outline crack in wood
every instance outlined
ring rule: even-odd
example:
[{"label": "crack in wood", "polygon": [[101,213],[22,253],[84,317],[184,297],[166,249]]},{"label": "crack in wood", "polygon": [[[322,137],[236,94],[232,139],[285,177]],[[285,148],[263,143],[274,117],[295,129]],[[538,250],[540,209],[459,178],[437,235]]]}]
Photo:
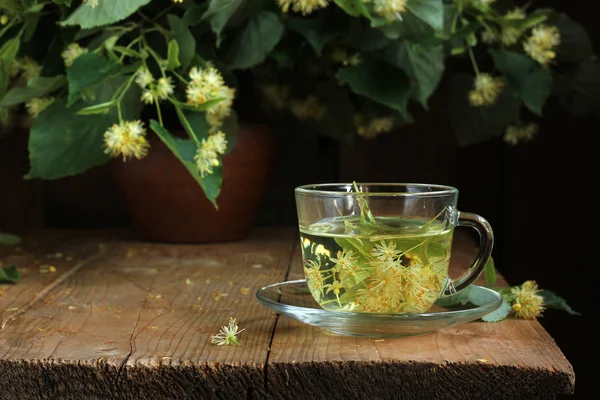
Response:
[{"label": "crack in wood", "polygon": [[128,361],[134,351],[134,345],[133,338],[138,326],[143,308],[140,308],[138,313],[136,322],[134,326],[130,335],[129,342],[130,349],[128,353],[120,363],[117,372],[114,385],[115,387],[115,392],[111,392],[111,395],[114,399],[114,394],[118,393],[119,381],[120,376]]}]

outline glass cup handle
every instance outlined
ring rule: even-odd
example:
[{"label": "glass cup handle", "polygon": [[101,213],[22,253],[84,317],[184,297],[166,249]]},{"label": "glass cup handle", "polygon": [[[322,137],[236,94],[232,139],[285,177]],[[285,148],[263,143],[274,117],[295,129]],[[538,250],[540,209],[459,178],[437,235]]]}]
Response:
[{"label": "glass cup handle", "polygon": [[491,255],[493,249],[494,239],[493,231],[491,226],[487,220],[477,214],[462,212],[458,212],[458,226],[464,226],[473,228],[479,233],[479,249],[475,260],[468,271],[455,280],[450,280],[443,296],[448,296],[456,293],[464,289],[474,282],[482,273]]}]

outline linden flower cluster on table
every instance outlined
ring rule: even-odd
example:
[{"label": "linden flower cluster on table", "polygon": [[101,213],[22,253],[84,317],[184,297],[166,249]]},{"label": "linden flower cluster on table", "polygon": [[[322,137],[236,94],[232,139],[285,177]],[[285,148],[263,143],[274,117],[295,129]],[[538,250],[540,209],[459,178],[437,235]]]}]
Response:
[{"label": "linden flower cluster on table", "polygon": [[531,319],[539,317],[545,309],[544,304],[544,297],[538,294],[540,291],[535,281],[526,281],[519,287],[514,287],[511,291],[514,298],[512,306],[516,316],[525,319]]}]

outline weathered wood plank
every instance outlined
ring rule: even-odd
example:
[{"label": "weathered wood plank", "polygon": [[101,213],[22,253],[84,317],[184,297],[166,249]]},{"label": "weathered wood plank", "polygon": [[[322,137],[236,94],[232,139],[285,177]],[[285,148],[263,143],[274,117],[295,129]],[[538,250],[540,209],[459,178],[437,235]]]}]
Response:
[{"label": "weathered wood plank", "polygon": [[[43,295],[44,290],[61,282],[64,274],[70,273],[102,250],[101,242],[109,238],[107,232],[95,231],[93,235],[94,240],[90,240],[90,232],[71,230],[56,230],[51,232],[45,231],[31,232],[19,246],[0,247],[0,267],[7,267],[13,264],[17,266],[21,274],[21,281],[16,284],[6,283],[0,284],[0,327],[18,313],[23,311],[24,307],[35,302],[37,296]],[[111,232],[110,237],[115,239],[115,232]]]},{"label": "weathered wood plank", "polygon": [[[366,392],[370,398],[384,399],[391,398],[546,398],[573,391],[574,377],[572,368],[552,339],[537,321],[508,319],[498,323],[474,322],[444,329],[427,336],[379,340],[335,335],[281,316],[277,322],[266,372],[268,393],[275,398],[295,397],[317,399],[361,399]],[[474,257],[474,244],[465,241],[465,237],[458,235],[453,250],[451,274],[456,277]],[[289,276],[290,280],[302,278],[300,246],[296,248]],[[506,284],[500,276],[498,284]]]},{"label": "weathered wood plank", "polygon": [[[276,316],[255,301],[252,294],[260,287],[283,280],[287,271],[295,233],[291,230],[259,229],[245,241],[208,245],[167,245],[124,241],[107,243],[104,251],[48,293],[44,298],[0,330],[0,376],[2,381],[19,383],[5,386],[5,394],[11,398],[105,398],[110,395],[120,398],[185,398],[189,397],[246,398],[249,391],[262,391],[264,379],[263,370]],[[241,328],[247,329],[240,336],[242,347],[220,347],[210,344],[210,338],[231,316],[237,318]]]}]

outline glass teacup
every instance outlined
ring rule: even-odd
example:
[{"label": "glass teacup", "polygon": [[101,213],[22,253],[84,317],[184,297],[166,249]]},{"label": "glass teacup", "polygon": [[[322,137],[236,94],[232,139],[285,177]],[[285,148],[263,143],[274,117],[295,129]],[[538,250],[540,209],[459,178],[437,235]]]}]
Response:
[{"label": "glass teacup", "polygon": [[[326,310],[378,313],[423,313],[430,309],[438,298],[454,294],[466,288],[479,277],[490,257],[493,246],[493,232],[489,223],[480,215],[457,211],[458,189],[448,186],[423,184],[379,183],[336,183],[299,186],[295,191],[305,276],[308,287],[318,304]],[[473,264],[462,276],[455,280],[449,278],[448,272],[454,229],[458,226],[467,226],[477,230],[480,238],[478,254]]]}]

